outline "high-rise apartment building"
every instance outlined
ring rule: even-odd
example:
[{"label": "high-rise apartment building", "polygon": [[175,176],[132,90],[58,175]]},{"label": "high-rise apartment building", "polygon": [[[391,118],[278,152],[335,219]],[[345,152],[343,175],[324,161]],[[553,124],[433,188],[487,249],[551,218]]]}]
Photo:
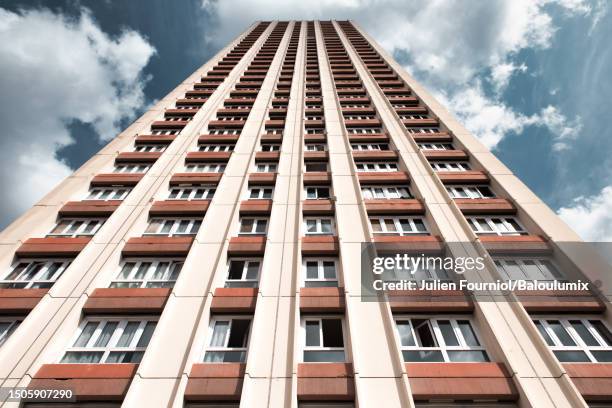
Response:
[{"label": "high-rise apartment building", "polygon": [[[605,406],[612,398],[612,339],[608,301],[596,292],[541,291],[532,297],[514,293],[515,301],[493,301],[456,290],[390,291],[382,302],[362,299],[361,257],[365,242],[378,253],[403,250],[461,256],[460,248],[445,243],[470,243],[464,247],[486,259],[483,274],[492,279],[560,279],[594,261],[561,251],[554,243],[578,241],[578,237],[545,205],[361,29],[350,21],[257,22],[118,136],[0,235],[0,385],[6,392],[16,386],[32,390],[67,389],[73,402],[28,402],[27,407],[336,407],[564,407]],[[442,269],[420,270],[423,279],[454,279]],[[24,406],[8,400],[4,406]]]}]

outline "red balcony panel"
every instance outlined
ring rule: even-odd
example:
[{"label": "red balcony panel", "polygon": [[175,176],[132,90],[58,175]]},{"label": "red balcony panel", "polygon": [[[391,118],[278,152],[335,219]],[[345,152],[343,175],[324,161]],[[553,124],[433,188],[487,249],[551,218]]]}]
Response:
[{"label": "red balcony panel", "polygon": [[269,215],[271,212],[273,201],[270,199],[249,199],[241,202],[240,211],[240,215]]},{"label": "red balcony panel", "polygon": [[62,237],[47,237],[43,238],[32,238],[28,239],[17,249],[16,254],[19,257],[43,257],[47,256],[52,257],[76,257],[85,247],[91,239],[91,237],[78,237],[74,238]]},{"label": "red balcony panel", "polygon": [[443,183],[489,183],[489,178],[486,172],[480,171],[437,171],[436,173],[437,175]]},{"label": "red balcony panel", "polygon": [[351,363],[299,363],[298,370],[297,398],[301,401],[353,401],[355,397],[355,391],[353,367]]},{"label": "red balcony panel", "polygon": [[198,112],[199,112],[199,109],[166,109],[164,113],[167,115],[180,116],[185,116],[190,117],[194,115]]},{"label": "red balcony panel", "polygon": [[468,154],[462,150],[422,150],[425,157],[430,160],[468,160],[469,158]]},{"label": "red balcony panel", "polygon": [[440,132],[438,133],[415,133],[409,135],[417,142],[424,142],[422,143],[431,142],[452,142],[452,137],[449,133],[445,132]]},{"label": "red balcony panel", "polygon": [[421,201],[416,199],[372,199],[368,200],[364,200],[368,214],[374,215],[375,214],[422,214],[425,212],[425,208]]},{"label": "red balcony panel", "polygon": [[306,236],[302,238],[302,255],[328,255],[330,256],[339,254],[339,242],[337,236],[325,235],[319,236]]},{"label": "red balcony panel", "polygon": [[171,216],[204,216],[210,204],[210,200],[167,200],[163,201],[155,201],[152,206],[149,213],[152,216],[166,215]]},{"label": "red balcony panel", "polygon": [[305,162],[314,161],[328,161],[329,155],[327,151],[315,151],[313,152],[309,151],[305,151],[304,154],[304,160]]},{"label": "red balcony panel", "polygon": [[160,157],[162,153],[160,152],[120,152],[114,160],[118,163],[130,162],[131,163],[152,163],[156,161]]},{"label": "red balcony panel", "polygon": [[358,127],[356,128],[367,127],[377,127],[382,126],[380,120],[376,119],[361,119],[359,120],[345,120],[344,122],[346,127],[349,128],[353,128]]},{"label": "red balcony panel", "polygon": [[430,119],[402,119],[402,122],[405,126],[410,127],[423,127],[438,126],[439,124],[438,120],[436,119],[428,118]]},{"label": "red balcony panel", "polygon": [[612,364],[608,363],[572,363],[562,365],[578,390],[585,400],[589,402],[608,401],[612,400]]},{"label": "red balcony panel", "polygon": [[177,99],[176,102],[175,102],[177,106],[192,105],[202,105],[209,99],[207,98],[200,98],[194,99],[180,98],[182,99]]},{"label": "red balcony panel", "polygon": [[409,107],[399,107],[395,108],[395,111],[399,114],[427,114],[428,112],[427,108],[423,106],[411,106]]},{"label": "red balcony panel", "polygon": [[303,215],[333,215],[335,209],[334,202],[329,199],[315,199],[313,200],[303,200],[302,204]]},{"label": "red balcony panel", "polygon": [[361,172],[357,173],[359,180],[360,184],[364,185],[381,184],[407,184],[410,180],[409,176],[407,172],[399,171],[393,172]]},{"label": "red balcony panel", "polygon": [[66,202],[59,211],[59,215],[64,216],[110,216],[119,206],[123,202],[120,200],[110,200],[106,201],[98,200],[84,200],[82,201],[76,201]]},{"label": "red balcony panel", "polygon": [[249,185],[274,185],[276,181],[277,173],[251,173],[249,176]]},{"label": "red balcony panel", "polygon": [[126,394],[137,368],[137,364],[44,364],[37,372],[32,380],[28,385],[28,389],[71,389],[78,402],[97,401],[122,401]]},{"label": "red balcony panel", "polygon": [[389,143],[389,136],[383,133],[379,133],[377,134],[349,134],[349,139],[351,143],[374,142],[385,143]]},{"label": "red balcony panel", "polygon": [[248,256],[263,255],[265,251],[266,241],[266,236],[241,236],[237,237],[232,237],[229,242],[228,253],[229,256]]},{"label": "red balcony panel", "polygon": [[194,364],[189,375],[184,395],[185,400],[189,402],[206,401],[239,401],[242,393],[243,379],[245,374],[246,364],[242,363],[201,363],[199,364]]},{"label": "red balcony panel", "polygon": [[281,143],[283,138],[283,134],[264,134],[262,135],[261,136],[261,142],[264,143]]},{"label": "red balcony panel", "polygon": [[128,240],[123,249],[122,254],[127,257],[132,256],[186,256],[188,253],[194,240],[194,236],[182,237],[148,236],[142,237],[135,237]]},{"label": "red balcony panel", "polygon": [[323,120],[305,120],[304,123],[303,122],[305,128],[320,128],[322,132],[325,127],[325,121]]},{"label": "red balcony panel", "polygon": [[490,254],[500,255],[507,254],[509,255],[516,254],[528,255],[549,254],[552,250],[545,238],[538,235],[519,235],[515,236],[479,236],[479,239],[483,244]]},{"label": "red balcony panel", "polygon": [[518,399],[518,392],[512,381],[510,374],[502,363],[489,362],[483,363],[469,362],[471,363],[407,363],[405,364],[414,400],[420,400],[453,399],[457,400],[488,399],[504,401],[514,401]]},{"label": "red balcony panel", "polygon": [[304,172],[303,175],[303,185],[327,185],[331,184],[332,178],[331,173],[327,172]]},{"label": "red balcony panel", "polygon": [[124,174],[114,173],[109,173],[107,174],[99,174],[94,177],[91,182],[91,186],[112,186],[116,185],[127,186],[134,186],[144,177],[143,173]]},{"label": "red balcony panel", "polygon": [[305,134],[304,137],[304,141],[307,143],[324,143],[328,140],[325,134],[321,133],[322,134]]},{"label": "red balcony panel", "polygon": [[397,161],[398,155],[396,151],[387,150],[385,151],[353,151],[352,154],[355,161],[371,161],[369,160],[378,161]]},{"label": "red balcony panel", "polygon": [[285,124],[285,120],[283,119],[281,120],[266,120],[265,123],[265,127],[266,129],[271,128],[284,128]]},{"label": "red balcony panel", "polygon": [[378,252],[385,253],[390,253],[406,251],[411,251],[429,254],[438,254],[442,252],[443,248],[443,244],[441,238],[437,236],[427,235],[410,235],[406,236],[392,235],[375,235],[374,240],[375,246]]},{"label": "red balcony panel", "polygon": [[234,144],[239,140],[240,135],[218,135],[204,134],[199,136],[198,143],[203,144],[209,143],[216,144],[214,143],[227,144]]},{"label": "red balcony panel", "polygon": [[589,291],[564,291],[546,290],[544,291],[518,291],[514,292],[527,312],[532,313],[601,313],[605,311],[605,305],[599,298]]},{"label": "red balcony panel", "polygon": [[471,313],[474,308],[473,302],[461,291],[457,290],[422,290],[395,290],[387,292],[390,306],[393,312],[412,313]]},{"label": "red balcony panel", "polygon": [[170,185],[189,184],[216,184],[220,181],[223,174],[221,173],[175,173],[172,177],[170,181]]},{"label": "red balcony panel", "polygon": [[256,162],[267,161],[278,162],[280,158],[280,153],[281,152],[278,151],[274,152],[256,152],[255,159]]},{"label": "red balcony panel", "polygon": [[170,144],[176,139],[177,135],[156,135],[140,134],[135,139],[135,144]]},{"label": "red balcony panel", "polygon": [[189,122],[187,121],[156,121],[152,123],[151,128],[154,129],[181,129],[185,127]]},{"label": "red balcony panel", "polygon": [[407,104],[414,104],[414,105],[418,104],[418,99],[415,97],[411,96],[407,97],[393,96],[389,96],[388,99],[391,102]]},{"label": "red balcony panel", "polygon": [[513,214],[516,212],[516,208],[509,200],[501,198],[498,199],[494,198],[487,198],[483,199],[454,199],[454,201],[462,212],[465,214]]},{"label": "red balcony panel", "polygon": [[258,288],[216,288],[211,305],[211,313],[253,313],[255,310],[257,300]]},{"label": "red balcony panel", "polygon": [[12,314],[23,315],[27,315],[38,303],[50,289],[0,289],[0,315]]},{"label": "red balcony panel", "polygon": [[300,311],[303,313],[344,313],[345,305],[344,288],[340,287],[309,287],[300,289]]},{"label": "red balcony panel", "polygon": [[226,162],[230,159],[232,152],[201,152],[188,152],[186,156],[186,162]]},{"label": "red balcony panel", "polygon": [[362,107],[364,108],[358,107],[352,108],[346,107],[342,107],[341,109],[342,113],[361,114],[368,114],[372,115],[376,113],[376,110],[372,107]]},{"label": "red balcony panel", "polygon": [[226,128],[241,129],[243,128],[246,122],[246,120],[213,120],[208,123],[208,128],[211,129],[215,128],[226,129]]},{"label": "red balcony panel", "polygon": [[91,294],[83,307],[84,314],[161,314],[171,291],[171,288],[98,288]]}]

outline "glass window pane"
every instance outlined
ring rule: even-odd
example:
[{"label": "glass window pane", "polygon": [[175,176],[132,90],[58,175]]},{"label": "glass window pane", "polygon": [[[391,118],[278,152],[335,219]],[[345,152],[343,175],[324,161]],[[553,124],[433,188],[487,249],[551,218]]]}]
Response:
[{"label": "glass window pane", "polygon": [[576,345],[574,341],[559,321],[555,321],[551,320],[552,321],[547,321],[548,325],[560,341],[563,346],[574,346]]},{"label": "glass window pane", "polygon": [[83,329],[81,333],[75,342],[73,346],[76,347],[85,347],[91,338],[91,337],[95,331],[98,325],[98,322],[88,322]]},{"label": "glass window pane", "polygon": [[549,335],[540,321],[533,321],[536,326],[536,327],[547,344],[549,346],[553,346],[555,345],[552,339]]},{"label": "glass window pane", "polygon": [[321,346],[320,331],[319,333],[320,328],[319,321],[306,321],[305,325],[306,333],[306,346],[311,347],[316,347]]},{"label": "glass window pane", "polygon": [[434,336],[428,321],[419,319],[413,319],[412,321],[417,337],[417,345],[421,347],[436,347],[437,343]]},{"label": "glass window pane", "polygon": [[581,321],[577,320],[572,320],[569,322],[574,329],[582,340],[587,346],[600,346],[600,345],[593,335],[589,331],[585,325]]},{"label": "glass window pane", "polygon": [[446,320],[439,320],[437,322],[443,339],[446,346],[459,346],[459,342],[455,334],[451,325],[450,321]]},{"label": "glass window pane", "polygon": [[603,322],[599,320],[591,320],[590,323],[601,337],[604,341],[606,346],[612,346],[612,335]]},{"label": "glass window pane", "polygon": [[252,262],[252,261],[248,263],[247,268],[246,279],[249,280],[253,280],[257,279],[259,271],[259,262]]},{"label": "glass window pane", "polygon": [[315,261],[307,261],[306,264],[306,278],[309,279],[318,279],[318,263]]},{"label": "glass window pane", "polygon": [[560,362],[590,362],[590,360],[586,354],[582,351],[574,350],[576,351],[552,351]]},{"label": "glass window pane", "polygon": [[229,328],[229,321],[216,321],[214,326],[213,333],[210,343],[210,347],[224,347],[226,338]]},{"label": "glass window pane", "polygon": [[480,346],[472,327],[469,321],[465,320],[461,320],[457,322],[457,323],[465,341],[468,346]]},{"label": "glass window pane", "polygon": [[156,322],[155,322],[149,321],[151,322],[147,322],[145,327],[137,344],[136,347],[147,347],[154,331],[156,326]]},{"label": "glass window pane", "polygon": [[448,351],[449,360],[452,362],[485,362],[489,361],[487,356],[484,351],[470,350],[465,350],[463,351]]},{"label": "glass window pane", "polygon": [[336,279],[336,273],[335,262],[331,261],[324,261],[323,264],[323,274],[325,279]]},{"label": "glass window pane", "polygon": [[238,348],[246,347],[248,339],[248,333],[250,325],[250,320],[246,319],[232,319],[232,325],[231,330],[228,342],[228,347],[240,347]]},{"label": "glass window pane", "polygon": [[101,333],[93,346],[96,347],[105,347],[108,343],[113,334],[118,326],[118,322],[114,321],[108,321],[104,326]]},{"label": "glass window pane", "polygon": [[137,330],[140,325],[140,322],[135,321],[131,322],[128,322],[125,327],[122,334],[117,343],[117,347],[130,347],[131,342],[135,335]]},{"label": "glass window pane", "polygon": [[402,350],[404,361],[409,362],[443,362],[444,358],[441,352],[436,350]]},{"label": "glass window pane", "polygon": [[397,326],[400,338],[400,342],[402,346],[417,346],[414,339],[409,321],[397,321]]},{"label": "glass window pane", "polygon": [[343,347],[342,323],[340,319],[322,319],[323,339],[323,347]]},{"label": "glass window pane", "polygon": [[231,261],[229,270],[228,279],[237,280],[241,279],[244,268],[244,261],[236,260],[232,261]]}]

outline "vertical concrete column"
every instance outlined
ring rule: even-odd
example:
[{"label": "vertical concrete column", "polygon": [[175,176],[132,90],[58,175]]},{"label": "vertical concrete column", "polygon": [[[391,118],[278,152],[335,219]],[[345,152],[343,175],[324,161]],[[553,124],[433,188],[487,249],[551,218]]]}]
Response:
[{"label": "vertical concrete column", "polygon": [[[531,323],[529,317],[520,304],[490,299],[484,299],[475,302],[475,316],[478,320],[481,334],[489,352],[495,360],[505,362],[514,378],[521,397],[521,406],[583,406],[584,401],[567,375],[548,349]],[[454,203],[445,192],[444,187],[434,174],[415,142],[406,136],[403,126],[386,98],[338,25],[334,23],[339,34],[352,59],[384,125],[399,150],[400,156],[409,170],[413,181],[418,190],[423,196],[429,216],[429,220],[433,220],[445,242],[455,242],[474,243],[463,247],[453,246],[451,250],[453,256],[481,256],[488,255],[469,227],[465,219]],[[392,68],[404,79],[405,72],[377,45],[362,31],[364,36]],[[479,280],[492,280],[498,277],[493,264],[489,261],[487,270],[482,272]],[[418,92],[411,86],[416,83],[412,79],[408,84],[420,99],[426,92],[421,87]],[[434,106],[426,105],[443,122]],[[470,279],[470,274],[466,274],[465,278]]]},{"label": "vertical concrete column", "polygon": [[340,241],[340,260],[345,291],[346,309],[345,318],[349,341],[345,346],[352,361],[355,373],[356,399],[361,407],[375,406],[380,403],[381,395],[385,395],[385,406],[394,407],[412,406],[407,393],[407,382],[402,378],[401,366],[397,360],[397,349],[394,345],[393,327],[389,323],[387,305],[376,302],[363,302],[361,298],[361,243],[370,242],[369,223],[361,195],[360,186],[356,175],[349,143],[324,43],[320,24],[316,23],[317,41],[326,127],[333,187],[336,198],[336,226]]}]

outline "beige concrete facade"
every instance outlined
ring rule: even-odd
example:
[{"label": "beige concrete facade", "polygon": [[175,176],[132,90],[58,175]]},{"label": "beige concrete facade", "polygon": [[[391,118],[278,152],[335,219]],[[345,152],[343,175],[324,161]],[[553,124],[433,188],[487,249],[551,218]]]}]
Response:
[{"label": "beige concrete facade", "polygon": [[[18,289],[0,293],[0,319],[22,321],[0,347],[0,387],[23,387],[65,380],[74,388],[79,403],[109,403],[127,407],[219,406],[264,407],[362,407],[469,406],[478,406],[577,407],[612,402],[612,366],[601,361],[573,365],[560,362],[534,324],[533,319],[585,319],[610,325],[609,293],[584,295],[589,298],[574,309],[564,310],[558,293],[547,294],[547,312],[532,312],[515,294],[512,301],[494,301],[488,296],[475,297],[468,312],[431,304],[431,311],[400,309],[391,302],[367,302],[362,300],[362,243],[379,244],[379,237],[369,219],[375,215],[361,189],[366,185],[352,144],[357,143],[346,113],[352,103],[340,99],[366,97],[388,146],[395,153],[398,170],[408,175],[409,182],[384,180],[374,185],[407,185],[415,202],[421,202],[429,236],[448,243],[467,243],[450,249],[452,257],[484,257],[486,269],[466,274],[466,280],[491,281],[502,278],[487,240],[474,232],[463,211],[398,113],[375,70],[390,71],[415,100],[428,119],[437,119],[436,132],[450,137],[455,150],[464,150],[471,169],[487,175],[489,188],[516,207],[513,214],[533,237],[543,240],[550,248],[537,256],[550,258],[563,270],[577,270],[607,283],[609,267],[593,253],[564,251],[554,243],[580,241],[575,233],[354,22],[257,22],[193,74],[0,234],[0,281],[22,261],[71,258],[72,263],[29,310],[10,308],[5,298],[23,296]],[[206,99],[101,226],[75,255],[52,250],[25,251],[30,239],[47,237],[67,202],[84,202],[98,175],[112,173],[117,155],[132,151],[140,136],[147,135],[184,96],[232,58],[225,58],[257,29],[261,31]],[[92,369],[86,374],[62,360],[88,319],[140,319],[153,316],[158,322],[142,358],[125,380],[118,364],[82,364]],[[488,362],[405,362],[396,321],[397,317],[470,321],[488,357]],[[138,309],[128,305],[141,295],[107,304],[104,313],[90,305],[100,297],[99,290],[111,287],[126,261],[170,258],[185,259],[179,274],[160,310],[144,302]],[[214,185],[215,191],[203,215],[192,198],[181,210],[153,216],[149,213],[154,203],[167,201],[176,175],[185,173],[186,157],[207,142],[204,134],[218,138],[211,146],[232,144],[230,159],[208,158],[209,163],[224,162],[225,166]],[[125,255],[134,238],[145,237],[152,218],[195,218],[202,223],[184,255],[171,254],[173,241],[165,241],[153,251]],[[324,321],[341,319],[344,361],[305,362],[307,321],[319,320],[322,334]],[[216,322],[250,319],[244,360],[213,364],[205,359],[217,337]],[[325,295],[343,306],[306,307],[305,260],[335,260],[337,296]],[[260,269],[252,306],[244,306],[238,291],[224,299],[219,289],[227,289],[229,262],[243,259],[259,261]],[[257,90],[235,140],[224,142],[211,122],[242,120],[229,102],[240,89]],[[304,165],[309,137],[320,137],[322,142],[328,166],[328,175],[312,183]],[[334,242],[309,244],[305,218],[332,218]],[[244,241],[242,218],[267,218],[266,231],[255,250]],[[242,207],[249,200],[250,188],[274,188],[269,209],[248,211]],[[330,186],[329,208],[312,210],[304,185]],[[275,164],[274,179],[264,183],[253,178],[259,163]],[[278,150],[263,151],[267,138],[279,133]],[[270,131],[277,116],[284,120],[278,133]],[[112,367],[113,373],[101,374],[100,366]],[[24,404],[5,401],[1,406],[16,407]],[[279,153],[271,159],[261,158],[262,153]],[[404,216],[395,209],[386,217]],[[503,241],[508,248],[520,241]],[[361,46],[359,35],[372,49]],[[308,124],[323,119],[324,126]],[[597,350],[612,350],[612,343]]]}]

